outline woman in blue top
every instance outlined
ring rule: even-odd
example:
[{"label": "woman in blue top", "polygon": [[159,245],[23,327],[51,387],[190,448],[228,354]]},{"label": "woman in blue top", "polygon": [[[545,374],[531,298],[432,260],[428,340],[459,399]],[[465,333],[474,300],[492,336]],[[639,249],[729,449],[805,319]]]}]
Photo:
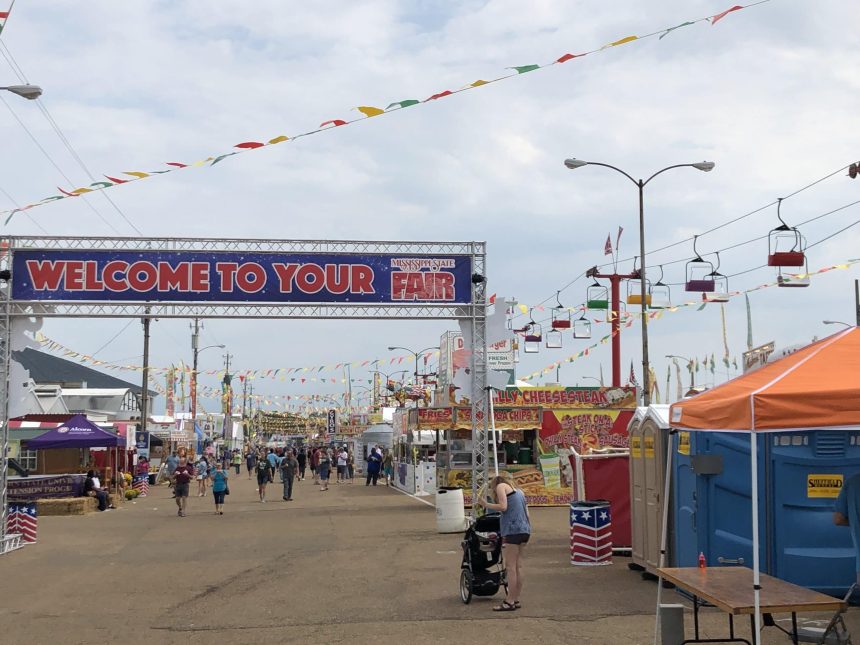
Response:
[{"label": "woman in blue top", "polygon": [[220,461],[216,463],[215,470],[211,472],[210,477],[212,481],[212,490],[215,503],[216,514],[223,515],[223,508],[226,492],[228,485],[228,476],[227,472],[223,467]]},{"label": "woman in blue top", "polygon": [[501,511],[500,531],[502,537],[504,557],[508,580],[507,597],[501,604],[493,608],[494,611],[513,611],[521,607],[520,600],[523,584],[522,563],[524,550],[530,538],[531,528],[527,504],[523,493],[515,488],[510,474],[502,473],[493,478],[490,483],[489,490],[497,502],[493,503],[477,499],[474,503],[489,510]]}]

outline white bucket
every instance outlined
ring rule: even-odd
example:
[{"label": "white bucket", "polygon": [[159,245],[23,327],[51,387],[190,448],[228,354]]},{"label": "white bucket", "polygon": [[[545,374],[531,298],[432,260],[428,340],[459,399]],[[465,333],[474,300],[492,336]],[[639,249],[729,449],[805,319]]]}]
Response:
[{"label": "white bucket", "polygon": [[449,487],[441,487],[436,494],[436,509],[437,531],[440,533],[456,533],[463,532],[466,527],[466,520],[465,516],[463,491],[459,488]]}]

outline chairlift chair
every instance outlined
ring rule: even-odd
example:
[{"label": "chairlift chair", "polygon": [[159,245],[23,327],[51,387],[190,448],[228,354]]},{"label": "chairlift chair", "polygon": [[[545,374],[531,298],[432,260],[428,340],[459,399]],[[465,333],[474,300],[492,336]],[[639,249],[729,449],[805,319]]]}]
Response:
[{"label": "chairlift chair", "polygon": [[573,322],[573,337],[576,339],[591,339],[591,322],[585,318],[584,311],[580,318]]},{"label": "chairlift chair", "polygon": [[685,291],[690,292],[710,293],[715,291],[715,285],[712,276],[715,270],[713,263],[705,260],[700,256],[696,248],[696,241],[698,236],[694,236],[694,251],[696,255],[694,259],[686,263],[686,274]]},{"label": "chairlift chair", "polygon": [[[626,301],[628,305],[642,305],[641,286],[641,282],[637,280],[629,280],[627,283],[627,297]],[[646,306],[651,307],[652,296],[651,295],[651,282],[646,279]]]},{"label": "chairlift chair", "polygon": [[778,198],[777,215],[781,225],[771,231],[768,237],[769,250],[768,259],[768,266],[785,267],[803,267],[805,263],[806,240],[796,227],[788,226],[781,217],[780,210],[782,198]]},{"label": "chairlift chair", "polygon": [[571,329],[571,315],[560,302],[559,296],[560,292],[557,292],[557,305],[553,308],[552,313],[551,326],[553,330]]},{"label": "chairlift chair", "polygon": [[542,326],[533,320],[532,311],[530,309],[530,320],[524,335],[524,353],[538,353],[540,349],[540,345],[543,339]]},{"label": "chairlift chair", "polygon": [[653,309],[666,309],[671,307],[671,290],[669,286],[663,283],[663,269],[660,265],[660,279],[650,287],[650,301],[649,306]]},{"label": "chairlift chair", "polygon": [[724,303],[729,302],[730,298],[728,288],[728,277],[719,272],[720,262],[718,251],[716,254],[717,260],[717,265],[712,273],[707,276],[712,282],[715,288],[710,292],[702,292],[704,302]]},{"label": "chairlift chair", "polygon": [[550,349],[561,348],[563,347],[563,338],[561,330],[557,329],[550,329],[546,334],[545,347]]},{"label": "chairlift chair", "polygon": [[609,290],[607,286],[602,285],[595,279],[594,283],[587,288],[587,308],[597,310],[608,310],[609,306]]},{"label": "chairlift chair", "polygon": [[780,267],[779,273],[777,277],[777,281],[778,287],[793,288],[804,288],[810,286],[810,276],[808,272],[808,267],[805,257],[804,259],[803,271],[799,273],[794,274],[783,271],[783,267]]}]

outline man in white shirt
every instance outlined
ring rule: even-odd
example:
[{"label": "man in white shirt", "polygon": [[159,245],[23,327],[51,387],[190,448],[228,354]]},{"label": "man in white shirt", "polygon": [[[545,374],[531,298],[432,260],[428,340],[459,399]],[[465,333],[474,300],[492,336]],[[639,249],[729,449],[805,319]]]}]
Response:
[{"label": "man in white shirt", "polygon": [[342,447],[337,455],[337,483],[340,483],[346,480],[348,458],[348,454],[345,448]]}]

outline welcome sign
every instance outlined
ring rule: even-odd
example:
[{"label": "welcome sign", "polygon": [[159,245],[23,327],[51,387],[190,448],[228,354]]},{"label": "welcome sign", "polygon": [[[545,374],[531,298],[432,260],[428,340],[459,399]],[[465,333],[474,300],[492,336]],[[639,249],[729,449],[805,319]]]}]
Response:
[{"label": "welcome sign", "polygon": [[462,304],[471,302],[471,255],[430,255],[200,252],[160,251],[21,250],[15,251],[12,271],[13,299],[29,301],[156,301],[258,302],[417,303]]}]

